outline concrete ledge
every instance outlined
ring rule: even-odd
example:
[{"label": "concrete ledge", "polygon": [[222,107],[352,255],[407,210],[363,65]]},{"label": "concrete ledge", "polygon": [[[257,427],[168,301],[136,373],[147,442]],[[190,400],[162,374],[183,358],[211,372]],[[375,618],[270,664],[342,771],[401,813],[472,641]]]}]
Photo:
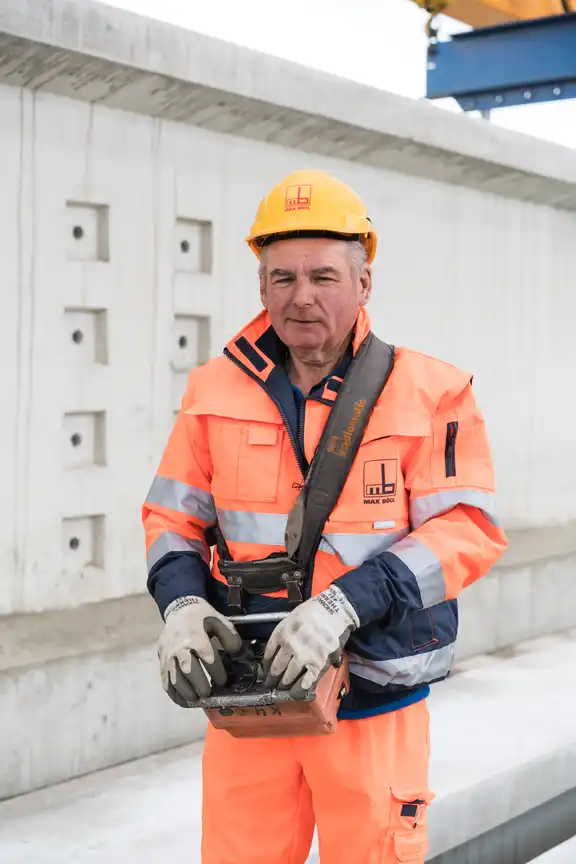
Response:
[{"label": "concrete ledge", "polygon": [[[165,696],[159,682],[155,645],[127,650],[116,650],[20,668],[16,673],[0,672],[0,799],[9,797],[202,738],[206,727],[203,713],[182,711]],[[7,860],[0,849],[0,861]]]},{"label": "concrete ledge", "polygon": [[464,186],[512,198],[576,211],[576,155],[573,151],[447,112],[427,103],[406,99],[195,33],[86,0],[0,0],[0,81],[224,132]]},{"label": "concrete ledge", "polygon": [[576,522],[571,522],[550,526],[509,529],[505,528],[509,544],[508,548],[496,566],[496,570],[504,569],[542,562],[555,558],[562,558],[576,554]]},{"label": "concrete ledge", "polygon": [[534,860],[531,864],[574,864],[576,861],[576,836],[574,838],[564,843]]},{"label": "concrete ledge", "polygon": [[432,785],[438,796],[430,818],[431,857],[438,856],[494,829],[573,789],[576,766],[576,726],[574,722],[575,693],[567,684],[572,679],[576,661],[576,630],[516,646],[514,658],[484,656],[471,661],[466,670],[433,689],[431,701],[433,751]]},{"label": "concrete ledge", "polygon": [[456,658],[457,663],[486,652],[513,652],[516,643],[564,630],[576,626],[576,553],[564,558],[553,557],[528,561],[526,554],[522,560],[522,550],[516,548],[511,536],[511,547],[508,559],[462,593],[459,599],[460,629]]},{"label": "concrete ledge", "polygon": [[[480,658],[464,673],[435,687],[431,701],[432,727],[432,786],[438,796],[430,812],[431,857],[438,856],[539,807],[573,788],[576,769],[576,727],[574,723],[574,696],[567,684],[576,664],[576,632],[548,641],[520,646],[514,659]],[[160,856],[174,864],[199,864],[200,798],[200,744],[176,750],[0,804],[0,845],[4,858],[24,864],[95,864],[138,857],[139,864],[155,864]]]},{"label": "concrete ledge", "polygon": [[574,830],[574,815],[576,811],[576,788],[547,801],[533,810],[528,811],[446,853],[428,860],[430,864],[477,864],[482,861],[491,864],[532,864],[536,856],[554,847],[572,835]]},{"label": "concrete ledge", "polygon": [[160,634],[162,627],[162,620],[154,603],[149,594],[141,594],[68,609],[0,617],[0,673],[9,670],[13,672],[19,669],[74,657],[80,657],[101,652],[132,649],[143,646],[149,647]]}]

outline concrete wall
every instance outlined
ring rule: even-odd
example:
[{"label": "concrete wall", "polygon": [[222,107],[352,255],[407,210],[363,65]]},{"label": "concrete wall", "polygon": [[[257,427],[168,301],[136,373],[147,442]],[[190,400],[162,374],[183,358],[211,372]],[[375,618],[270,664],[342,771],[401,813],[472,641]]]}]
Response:
[{"label": "concrete wall", "polygon": [[[220,351],[224,342],[258,309],[256,262],[242,242],[262,194],[290,170],[304,166],[327,168],[353,185],[365,199],[381,239],[371,311],[376,329],[385,339],[443,357],[474,372],[478,399],[487,417],[498,475],[501,517],[514,534],[511,564],[475,588],[484,623],[478,636],[471,604],[461,655],[509,644],[516,631],[523,637],[576,623],[576,602],[568,603],[559,618],[550,600],[571,575],[576,545],[575,451],[570,339],[576,308],[573,278],[576,267],[576,156],[567,151],[417,104],[93,4],[0,0],[0,135],[0,259],[3,263],[0,368],[12,371],[0,380],[0,450],[8,455],[0,495],[0,693],[1,765],[0,797],[187,739],[200,727],[154,695],[153,642],[158,625],[150,601],[137,597],[146,582],[139,511],[179,404],[188,369]],[[38,743],[28,766],[21,756],[31,738]],[[43,749],[57,739],[59,756],[49,761]],[[122,680],[130,697],[117,694]],[[61,730],[41,740],[46,728]]]},{"label": "concrete wall", "polygon": [[189,367],[215,353],[259,306],[255,262],[242,242],[260,196],[276,180],[300,164],[324,165],[355,185],[367,200],[382,241],[371,311],[376,329],[388,340],[442,356],[475,372],[478,399],[487,415],[498,474],[500,514],[509,526],[539,525],[576,519],[576,500],[571,483],[576,467],[572,437],[576,416],[571,390],[570,329],[576,310],[571,274],[576,271],[576,215],[549,208],[280,148],[10,87],[1,87],[3,130],[0,155],[7,172],[2,201],[1,255],[5,266],[5,311],[0,322],[3,367],[15,373],[3,378],[2,449],[12,454],[2,492],[2,570],[6,574],[0,609],[3,614],[75,605],[140,591],[143,583],[142,542],[138,512],[181,397]]}]

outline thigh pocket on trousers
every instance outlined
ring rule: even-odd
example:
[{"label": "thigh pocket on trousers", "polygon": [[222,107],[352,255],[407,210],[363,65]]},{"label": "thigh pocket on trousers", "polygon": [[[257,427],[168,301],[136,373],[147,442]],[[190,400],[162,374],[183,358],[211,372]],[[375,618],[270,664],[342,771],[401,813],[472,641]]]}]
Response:
[{"label": "thigh pocket on trousers", "polygon": [[430,792],[416,793],[412,791],[407,792],[396,789],[391,789],[391,807],[390,830],[392,836],[394,853],[398,862],[404,862],[414,864],[424,864],[424,860],[428,847],[428,842],[426,824],[426,809],[434,797]]}]

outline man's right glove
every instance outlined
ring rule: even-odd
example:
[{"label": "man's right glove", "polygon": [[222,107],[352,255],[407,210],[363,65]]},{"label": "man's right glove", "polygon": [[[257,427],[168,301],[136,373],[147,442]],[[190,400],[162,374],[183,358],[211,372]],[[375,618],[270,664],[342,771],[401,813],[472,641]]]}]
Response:
[{"label": "man's right glove", "polygon": [[267,673],[265,686],[290,689],[295,698],[300,698],[316,684],[332,665],[340,665],[342,661],[342,650],[350,635],[360,624],[356,611],[346,596],[336,585],[332,584],[324,591],[293,609],[275,629],[265,648],[264,662]]},{"label": "man's right glove", "polygon": [[165,626],[158,643],[158,653],[163,687],[173,701],[181,707],[188,707],[188,703],[210,696],[211,682],[207,676],[206,671],[216,685],[225,685],[227,676],[222,661],[214,644],[215,636],[226,653],[235,654],[241,650],[242,640],[233,624],[217,611],[202,597],[188,596],[179,599],[170,604],[164,612]]}]

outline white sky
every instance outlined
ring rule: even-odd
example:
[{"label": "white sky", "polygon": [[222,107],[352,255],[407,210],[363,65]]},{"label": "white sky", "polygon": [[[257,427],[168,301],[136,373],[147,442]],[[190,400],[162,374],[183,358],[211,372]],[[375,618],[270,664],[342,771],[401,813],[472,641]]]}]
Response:
[{"label": "white sky", "polygon": [[[105,0],[109,4],[293,61],[366,84],[413,98],[422,98],[425,93],[426,58],[425,13],[409,0],[278,0],[143,0]],[[562,102],[495,110],[492,114],[492,122],[571,147],[576,149],[576,99]],[[446,34],[467,28],[444,17],[441,31]],[[460,110],[453,99],[435,103],[451,110]]]}]

